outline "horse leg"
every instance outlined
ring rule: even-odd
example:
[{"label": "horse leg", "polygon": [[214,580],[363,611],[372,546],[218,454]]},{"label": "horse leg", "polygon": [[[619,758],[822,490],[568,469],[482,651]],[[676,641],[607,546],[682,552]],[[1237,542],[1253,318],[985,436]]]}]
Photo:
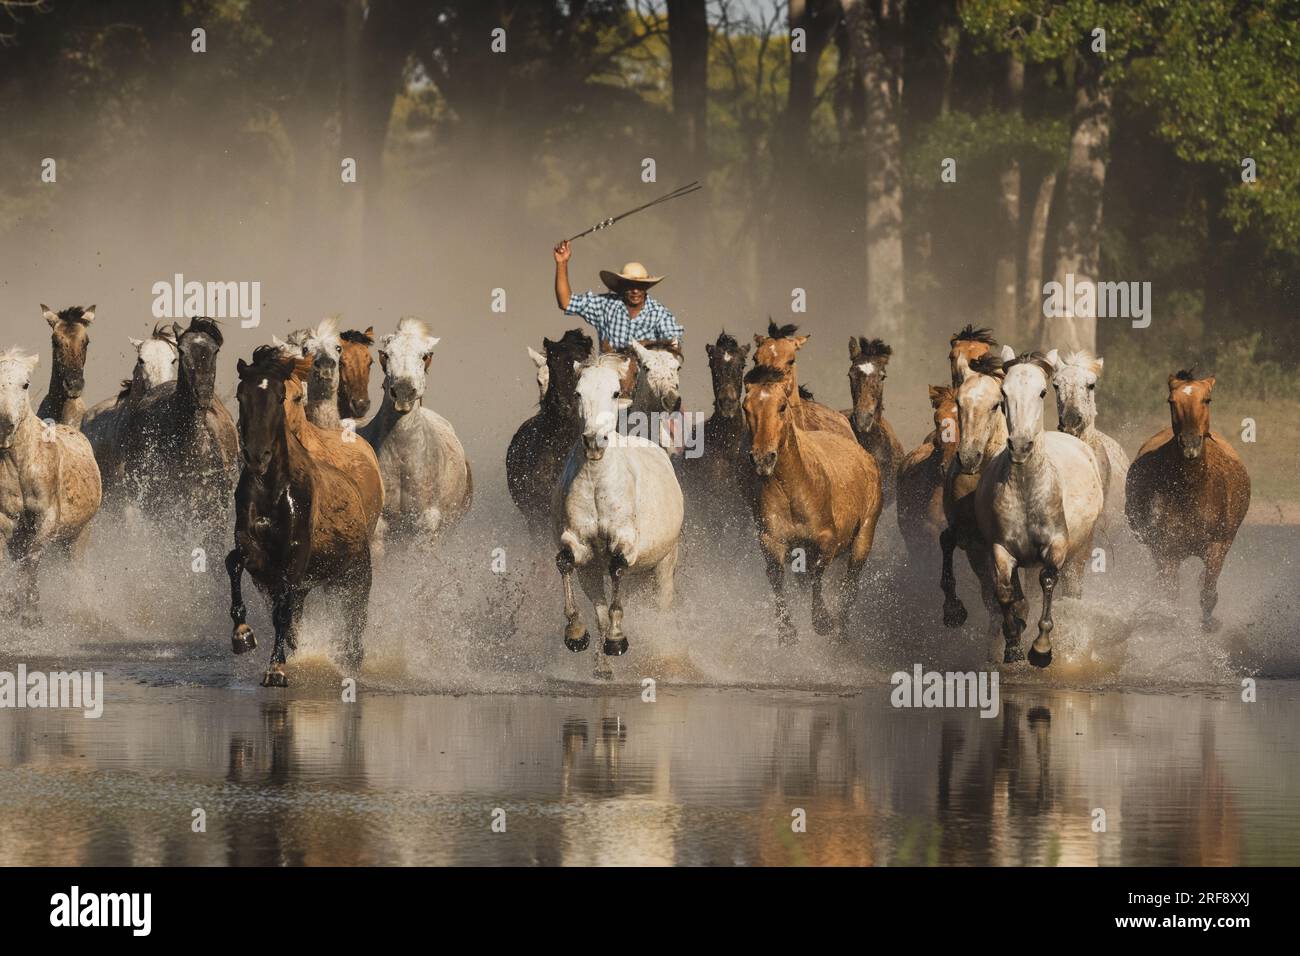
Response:
[{"label": "horse leg", "polygon": [[1028,653],[1028,661],[1035,667],[1044,668],[1050,665],[1052,658],[1051,641],[1050,636],[1054,626],[1052,615],[1052,596],[1058,580],[1059,569],[1067,557],[1067,543],[1064,535],[1056,535],[1042,554],[1043,565],[1040,575],[1043,602],[1039,622],[1039,632]]},{"label": "horse leg", "polygon": [[372,565],[370,553],[366,550],[353,570],[349,572],[347,586],[342,595],[346,601],[347,627],[343,645],[345,666],[356,674],[360,672],[364,655],[363,638],[368,619],[368,607],[372,582]]},{"label": "horse leg", "polygon": [[774,594],[778,631],[778,643],[782,645],[793,645],[798,643],[796,629],[791,619],[788,603],[785,596],[783,586],[785,570],[786,549],[784,543],[764,531],[760,536],[760,544],[766,560],[766,574]]},{"label": "horse leg", "polygon": [[26,628],[40,626],[38,573],[43,547],[38,543],[41,518],[30,512],[23,514],[15,524],[8,545],[10,556],[16,562],[20,583],[17,603],[20,613],[20,624]]},{"label": "horse leg", "polygon": [[388,530],[388,523],[385,517],[381,513],[376,522],[375,528],[371,537],[371,545],[370,549],[372,558],[377,558],[382,557],[385,551],[385,543]]},{"label": "horse leg", "polygon": [[1061,569],[1060,584],[1063,596],[1073,598],[1081,598],[1083,594],[1083,587],[1087,566],[1092,554],[1092,536],[1076,550],[1075,554],[1066,558],[1064,565]]},{"label": "horse leg", "polygon": [[1003,663],[1011,663],[1024,659],[1019,643],[1020,635],[1026,623],[1015,614],[1015,590],[1012,582],[1017,572],[1017,564],[1015,558],[1002,545],[994,545],[991,558],[993,569],[996,575],[994,583],[996,597],[1002,613],[1002,630],[1005,643]]},{"label": "horse leg", "polygon": [[239,655],[255,649],[257,644],[253,630],[246,623],[246,608],[242,596],[242,576],[244,569],[244,555],[237,546],[226,555],[225,564],[229,578],[231,596],[230,613],[234,626],[231,640],[233,653]]},{"label": "horse leg", "polygon": [[670,610],[674,602],[675,586],[675,572],[679,559],[680,545],[677,545],[655,568],[654,572],[658,599],[658,606],[661,611]]},{"label": "horse leg", "polygon": [[575,558],[572,550],[567,546],[561,548],[556,557],[556,565],[561,575],[564,592],[564,611],[566,618],[566,625],[564,639],[565,646],[572,652],[579,653],[588,647],[589,637],[574,596],[573,585],[573,574],[575,567]]},{"label": "horse leg", "polygon": [[[622,633],[621,627],[623,612],[620,596],[620,586],[628,564],[621,554],[613,554],[610,559],[608,571],[611,581],[611,592],[609,608],[609,627],[603,643],[603,653],[607,656],[620,656],[628,650],[628,642]],[[605,661],[606,670],[609,666]],[[613,676],[611,671],[608,676]]]},{"label": "horse leg", "polygon": [[827,560],[824,552],[819,546],[813,557],[811,572],[811,614],[814,631],[819,635],[825,635],[830,633],[834,626],[830,613],[825,604],[822,590],[823,578],[827,565]]},{"label": "horse leg", "polygon": [[942,556],[941,587],[944,593],[943,620],[945,626],[952,628],[961,626],[967,620],[967,612],[956,592],[956,585],[953,564],[953,553],[957,544],[957,536],[953,528],[947,527],[941,533],[939,539]]},{"label": "horse leg", "polygon": [[1202,626],[1204,631],[1213,633],[1221,626],[1220,621],[1211,614],[1218,602],[1217,582],[1232,542],[1214,541],[1207,546],[1204,558],[1204,567],[1201,578],[1201,588],[1200,603],[1202,611]]},{"label": "horse leg", "polygon": [[294,586],[282,581],[274,591],[272,597],[272,619],[275,631],[275,640],[268,668],[264,674],[261,682],[263,687],[288,687],[288,682],[284,670],[288,650],[291,644],[296,644],[296,612],[300,611],[302,604],[302,598]]}]

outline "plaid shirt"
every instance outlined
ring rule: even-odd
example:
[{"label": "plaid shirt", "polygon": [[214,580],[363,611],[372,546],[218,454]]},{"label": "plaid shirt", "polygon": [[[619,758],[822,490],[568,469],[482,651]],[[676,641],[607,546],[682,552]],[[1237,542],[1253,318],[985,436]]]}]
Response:
[{"label": "plaid shirt", "polygon": [[671,339],[682,340],[685,330],[662,304],[648,295],[636,318],[631,318],[625,303],[617,293],[610,292],[599,294],[589,291],[584,293],[572,293],[565,314],[579,316],[597,330],[600,340],[617,349],[629,347],[633,340]]}]

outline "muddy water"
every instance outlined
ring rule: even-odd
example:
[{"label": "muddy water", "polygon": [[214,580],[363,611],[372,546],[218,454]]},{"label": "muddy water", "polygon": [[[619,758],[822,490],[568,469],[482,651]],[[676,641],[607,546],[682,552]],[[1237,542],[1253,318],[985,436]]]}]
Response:
[{"label": "muddy water", "polygon": [[[1056,660],[1046,673],[1021,664],[1002,667],[1000,713],[987,720],[973,710],[892,708],[888,676],[897,669],[985,669],[986,623],[968,574],[961,580],[972,621],[956,632],[938,624],[937,587],[889,559],[898,546],[885,535],[864,582],[863,611],[843,643],[813,635],[799,597],[802,644],[777,647],[761,567],[752,557],[714,559],[699,545],[683,564],[679,609],[668,615],[630,606],[626,623],[633,651],[616,661],[613,684],[592,682],[590,657],[564,652],[554,569],[541,549],[502,533],[508,570],[495,574],[487,550],[499,532],[484,523],[436,556],[389,553],[378,568],[358,701],[344,704],[332,655],[334,615],[311,605],[288,692],[258,687],[270,636],[260,609],[251,619],[264,641],[254,655],[230,657],[222,575],[194,573],[190,546],[126,527],[98,534],[82,567],[45,569],[45,624],[31,631],[0,622],[0,671],[78,668],[107,672],[105,712],[95,721],[68,710],[0,709],[0,864],[314,864],[599,863],[698,864],[1300,864],[1300,659],[1294,579],[1300,535],[1294,528],[1244,528],[1222,579],[1221,631],[1202,633],[1190,565],[1179,596],[1161,593],[1131,540],[1109,543],[1107,571],[1091,576],[1083,601],[1057,600]],[[1257,679],[1257,702],[1240,700],[1245,677]],[[645,677],[656,680],[656,701],[641,700]],[[195,809],[203,810],[207,832],[192,830]],[[806,833],[792,831],[795,811],[804,811]],[[499,808],[506,832],[491,828]]]}]

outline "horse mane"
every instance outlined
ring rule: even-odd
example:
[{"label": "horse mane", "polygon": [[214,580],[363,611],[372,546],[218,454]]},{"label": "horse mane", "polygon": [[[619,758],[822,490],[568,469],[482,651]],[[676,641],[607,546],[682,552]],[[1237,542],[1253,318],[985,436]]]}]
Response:
[{"label": "horse mane", "polygon": [[246,364],[240,374],[241,380],[248,380],[257,377],[271,377],[283,383],[297,374],[300,358],[284,352],[281,348],[273,345],[261,345],[254,349],[251,363]]},{"label": "horse mane", "polygon": [[764,385],[781,383],[786,380],[785,374],[782,370],[768,366],[756,365],[747,372],[744,378],[744,385]]},{"label": "horse mane", "polygon": [[868,339],[864,336],[857,339],[860,352],[859,359],[879,359],[883,365],[892,354],[892,347],[879,338]]},{"label": "horse mane", "polygon": [[187,333],[203,333],[213,338],[219,348],[224,344],[223,336],[216,321],[207,317],[192,317]]},{"label": "horse mane", "polygon": [[968,367],[970,371],[987,376],[1000,376],[1005,372],[1005,367],[1001,358],[991,351],[969,362]]},{"label": "horse mane", "polygon": [[1022,352],[1014,358],[1005,362],[1002,367],[1004,372],[1008,371],[1016,365],[1034,365],[1044,372],[1050,382],[1056,371],[1048,361],[1045,354],[1039,350],[1032,352]]},{"label": "horse mane", "polygon": [[339,321],[339,316],[331,316],[322,320],[311,332],[311,336],[318,339],[327,339],[331,337],[337,336]]},{"label": "horse mane", "polygon": [[768,337],[774,339],[783,339],[791,337],[799,330],[797,324],[788,324],[778,327],[771,318],[769,318],[768,331]]},{"label": "horse mane", "polygon": [[642,347],[654,351],[666,351],[670,353],[680,360],[684,361],[684,356],[678,341],[670,339],[658,339],[654,340],[646,341],[641,342]]},{"label": "horse mane", "polygon": [[77,323],[86,324],[84,317],[86,311],[86,307],[77,306],[76,305],[57,311],[57,316],[60,321],[67,323],[75,322]]},{"label": "horse mane", "polygon": [[937,408],[946,402],[954,400],[956,391],[949,386],[943,385],[933,385],[928,387],[935,393],[931,397],[931,402],[932,408]]},{"label": "horse mane", "polygon": [[339,334],[339,338],[343,341],[363,345],[369,347],[374,345],[374,338],[362,331],[350,329]]},{"label": "horse mane", "polygon": [[954,334],[950,340],[950,346],[954,345],[959,341],[977,342],[987,344],[992,348],[998,344],[994,338],[990,329],[986,328],[977,328],[968,323],[964,328]]},{"label": "horse mane", "polygon": [[1061,366],[1081,369],[1099,376],[1102,367],[1096,357],[1086,349],[1082,349],[1070,353],[1061,359]]},{"label": "horse mane", "polygon": [[428,337],[430,334],[430,330],[422,320],[417,317],[412,316],[408,316],[400,319],[396,330],[397,334],[409,333]]},{"label": "horse mane", "polygon": [[1181,369],[1174,373],[1173,378],[1180,381],[1193,382],[1199,379],[1194,366],[1189,369]]},{"label": "horse mane", "polygon": [[174,330],[171,326],[164,323],[156,323],[150,337],[156,340],[165,341],[176,347],[177,341]]},{"label": "horse mane", "polygon": [[120,381],[120,390],[116,397],[115,401],[120,402],[122,399],[127,398],[132,390],[133,384],[132,380],[128,379],[124,379]]},{"label": "horse mane", "polygon": [[739,344],[736,338],[727,333],[723,330],[715,343],[715,347],[728,351],[734,352],[739,351]]},{"label": "horse mane", "polygon": [[801,399],[809,401],[814,401],[814,394],[810,389],[803,385],[798,385],[798,392]]}]

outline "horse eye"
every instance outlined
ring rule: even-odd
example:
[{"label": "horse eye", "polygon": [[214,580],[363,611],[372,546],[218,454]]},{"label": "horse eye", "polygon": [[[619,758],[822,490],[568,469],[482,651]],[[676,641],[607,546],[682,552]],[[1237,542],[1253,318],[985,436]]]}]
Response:
[{"label": "horse eye", "polygon": [[30,383],[28,382],[29,383],[24,383],[23,388],[25,390],[29,389]]},{"label": "horse eye", "polygon": [[616,399],[619,397],[620,392],[617,389],[612,395],[613,398]]},{"label": "horse eye", "polygon": [[1207,405],[1211,403],[1211,399],[1210,398],[1206,398],[1203,403]]},{"label": "horse eye", "polygon": [[1095,390],[1095,383],[1089,383],[1087,387],[1089,391]]},{"label": "horse eye", "polygon": [[1040,398],[1044,397],[1046,393],[1046,389],[1044,388],[1040,393]]},{"label": "horse eye", "polygon": [[336,352],[337,354],[341,354],[342,350],[341,345],[337,346],[336,347]]}]

